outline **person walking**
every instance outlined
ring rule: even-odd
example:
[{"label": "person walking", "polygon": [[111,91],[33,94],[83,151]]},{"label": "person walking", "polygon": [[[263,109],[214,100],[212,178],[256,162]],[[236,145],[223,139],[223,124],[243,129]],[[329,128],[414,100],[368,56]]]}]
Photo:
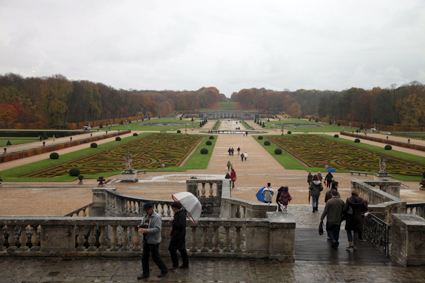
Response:
[{"label": "person walking", "polygon": [[[333,190],[338,191],[338,182],[333,180],[331,189],[326,192],[325,197],[325,203],[330,199],[332,198],[332,194],[331,194]],[[338,194],[339,196],[339,191]]]},{"label": "person walking", "polygon": [[339,245],[339,238],[340,228],[342,220],[342,213],[344,206],[344,201],[340,199],[336,190],[331,190],[332,197],[326,204],[323,212],[321,216],[321,222],[323,222],[324,218],[327,217],[326,228],[327,233],[330,240],[332,249],[337,249]]},{"label": "person walking", "polygon": [[244,158],[246,162],[247,161],[248,155],[246,151],[244,154]]},{"label": "person walking", "polygon": [[280,195],[279,199],[280,203],[282,206],[282,210],[286,212],[287,211],[287,207],[289,203],[292,199],[292,198],[289,192],[288,191],[289,189],[286,185],[283,189],[282,193]]},{"label": "person walking", "polygon": [[232,165],[230,161],[228,161],[227,166],[227,167],[228,172],[231,168],[231,164]]},{"label": "person walking", "polygon": [[323,179],[322,175],[319,171],[317,175],[318,179],[318,181],[319,179],[321,183],[323,181]]},{"label": "person walking", "polygon": [[231,156],[231,148],[228,149],[229,156]]},{"label": "person walking", "polygon": [[359,233],[363,232],[362,231],[362,212],[366,212],[367,208],[362,198],[359,197],[359,192],[357,189],[353,189],[351,193],[351,197],[347,199],[344,207],[343,212],[346,217],[346,222],[345,229],[347,233],[349,244],[346,248],[348,250],[352,248],[354,251],[357,250],[357,246],[359,238]]},{"label": "person walking", "polygon": [[264,201],[265,203],[269,203],[271,204],[272,202],[272,198],[274,194],[274,192],[272,188],[271,187],[271,183],[268,183],[266,189],[265,187],[262,193],[264,196]]},{"label": "person walking", "polygon": [[313,176],[310,171],[307,178],[307,181],[310,187],[311,181],[312,183]]},{"label": "person walking", "polygon": [[243,153],[239,156],[241,156],[241,160],[243,163],[244,159],[244,154]]},{"label": "person walking", "polygon": [[284,189],[284,188],[282,185],[278,190],[277,192],[276,201],[278,207],[278,211],[282,211],[281,204],[279,198],[280,200],[280,195],[281,195]]},{"label": "person walking", "polygon": [[329,173],[325,176],[326,186],[327,188],[331,188],[331,184],[333,179],[333,174],[332,176],[331,172],[327,172]]},{"label": "person walking", "polygon": [[234,148],[232,146],[231,151],[231,155],[234,156]]},{"label": "person walking", "polygon": [[323,188],[322,184],[317,175],[313,175],[313,180],[309,187],[310,194],[312,198],[313,213],[317,211],[318,211],[318,203],[320,196],[320,194],[323,189]]},{"label": "person walking", "polygon": [[237,179],[235,170],[232,168],[231,175],[231,181],[232,185],[231,183],[231,188],[235,188],[235,182]]},{"label": "person walking", "polygon": [[149,276],[149,260],[150,254],[152,254],[152,258],[156,265],[157,265],[161,272],[157,277],[163,277],[167,275],[168,269],[165,264],[162,260],[159,254],[159,244],[161,240],[162,218],[154,211],[153,206],[150,202],[146,202],[143,207],[145,214],[139,227],[139,232],[143,234],[143,242],[142,265],[143,273],[137,277],[138,280],[148,278]]},{"label": "person walking", "polygon": [[240,150],[241,150],[239,146],[238,146],[237,150],[239,156],[240,154]]},{"label": "person walking", "polygon": [[[179,268],[189,268],[189,262],[185,244],[186,228],[186,216],[187,212],[182,206],[180,202],[176,201],[171,204],[171,207],[174,213],[174,217],[170,221],[172,224],[172,228],[170,232],[171,237],[168,250],[169,250],[173,266],[168,269],[173,270]],[[177,255],[177,250],[179,251],[182,258],[182,265],[179,267]]]}]

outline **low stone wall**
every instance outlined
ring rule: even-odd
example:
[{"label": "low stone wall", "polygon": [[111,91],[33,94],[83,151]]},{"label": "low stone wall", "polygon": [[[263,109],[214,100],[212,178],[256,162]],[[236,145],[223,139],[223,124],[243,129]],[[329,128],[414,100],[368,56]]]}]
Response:
[{"label": "low stone wall", "polygon": [[276,204],[269,204],[254,202],[243,200],[231,198],[227,198],[223,197],[222,200],[220,218],[267,218],[267,212],[274,212],[278,209]]},{"label": "low stone wall", "polygon": [[392,245],[391,250],[391,259],[405,266],[425,265],[425,250],[424,246],[425,238],[425,219],[422,218],[416,215],[402,214],[392,214],[393,221],[392,219],[393,226],[391,230]]}]

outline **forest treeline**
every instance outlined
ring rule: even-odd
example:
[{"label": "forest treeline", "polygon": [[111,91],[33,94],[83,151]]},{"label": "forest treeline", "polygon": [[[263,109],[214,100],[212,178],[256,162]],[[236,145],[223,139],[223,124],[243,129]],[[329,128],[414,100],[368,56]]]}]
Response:
[{"label": "forest treeline", "polygon": [[9,73],[0,76],[0,126],[16,123],[39,123],[45,127],[52,128],[72,123],[128,117],[165,116],[176,110],[191,111],[201,108],[212,108],[219,102],[229,101],[238,102],[242,109],[256,109],[262,112],[285,112],[292,117],[304,117],[309,115],[321,118],[385,125],[404,125],[414,127],[425,126],[425,85],[415,81],[398,87],[393,85],[389,88],[366,90],[359,88],[352,88],[342,91],[297,90],[292,92],[288,90],[280,91],[253,88],[241,90],[233,93],[229,100],[214,87],[204,87],[196,91],[178,91],[128,90],[116,89],[101,83],[96,83],[88,81],[72,81],[61,75],[56,75],[44,78],[29,77],[25,78],[17,74]]},{"label": "forest treeline", "polygon": [[52,128],[72,123],[137,116],[142,118],[146,115],[150,116],[166,116],[174,110],[190,110],[210,107],[221,101],[226,101],[225,94],[220,94],[216,87],[202,88],[196,91],[144,91],[116,89],[101,83],[96,83],[88,81],[72,81],[61,75],[56,75],[45,78],[25,78],[17,74],[10,73],[0,76],[0,126],[6,126],[12,123],[40,123],[45,127]]}]

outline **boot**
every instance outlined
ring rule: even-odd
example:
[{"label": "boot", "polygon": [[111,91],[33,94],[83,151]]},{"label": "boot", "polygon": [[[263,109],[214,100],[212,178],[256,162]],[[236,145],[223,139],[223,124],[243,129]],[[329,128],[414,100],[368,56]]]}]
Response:
[{"label": "boot", "polygon": [[349,246],[346,247],[347,250],[351,248],[352,248],[356,247],[354,246],[352,241],[349,241]]}]

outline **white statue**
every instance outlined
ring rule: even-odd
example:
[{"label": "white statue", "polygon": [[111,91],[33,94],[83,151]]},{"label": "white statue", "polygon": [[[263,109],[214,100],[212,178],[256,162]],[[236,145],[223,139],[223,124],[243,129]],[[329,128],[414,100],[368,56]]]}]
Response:
[{"label": "white statue", "polygon": [[132,158],[132,154],[128,152],[126,155],[126,161],[125,170],[131,170],[129,171],[133,170],[132,166],[133,164]]},{"label": "white statue", "polygon": [[379,165],[380,171],[378,172],[382,173],[385,173],[386,171],[386,161],[387,157],[385,156],[380,156],[379,161]]}]

